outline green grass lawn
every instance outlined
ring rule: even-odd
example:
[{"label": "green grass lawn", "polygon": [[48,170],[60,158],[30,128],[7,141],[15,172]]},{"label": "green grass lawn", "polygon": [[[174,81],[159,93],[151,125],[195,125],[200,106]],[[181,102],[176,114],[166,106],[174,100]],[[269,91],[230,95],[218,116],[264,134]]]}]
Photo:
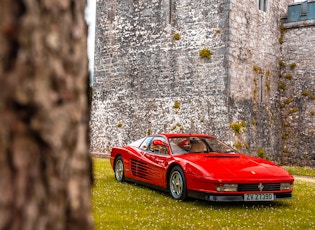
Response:
[{"label": "green grass lawn", "polygon": [[95,229],[102,229],[106,230],[117,229],[185,229],[189,230],[196,229],[233,229],[278,229],[315,229],[315,183],[296,180],[294,190],[293,199],[263,203],[219,203],[196,200],[192,200],[183,202],[174,200],[166,193],[161,192],[141,186],[128,183],[120,183],[116,181],[108,159],[94,158],[94,166],[95,184],[93,190],[93,215],[95,223]]},{"label": "green grass lawn", "polygon": [[306,176],[310,176],[315,177],[315,170],[313,168],[307,167],[288,166],[284,166],[282,167],[289,171],[292,175]]}]

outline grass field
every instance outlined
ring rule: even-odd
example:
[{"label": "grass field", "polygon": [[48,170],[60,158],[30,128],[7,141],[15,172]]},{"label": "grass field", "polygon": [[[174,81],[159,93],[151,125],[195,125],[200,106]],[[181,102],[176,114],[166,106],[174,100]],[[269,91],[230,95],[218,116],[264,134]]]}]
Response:
[{"label": "grass field", "polygon": [[309,167],[305,167],[289,166],[284,166],[285,169],[289,171],[292,175],[306,176],[310,176],[315,177],[315,170]]},{"label": "grass field", "polygon": [[315,229],[315,183],[296,180],[292,199],[280,201],[264,203],[219,203],[196,200],[192,200],[183,202],[172,199],[168,194],[130,183],[120,183],[116,181],[108,159],[94,158],[94,166],[95,184],[93,190],[93,215],[95,223],[95,229],[102,229],[106,230],[117,229],[183,229],[191,230],[194,229],[229,229],[233,230],[240,229]]}]

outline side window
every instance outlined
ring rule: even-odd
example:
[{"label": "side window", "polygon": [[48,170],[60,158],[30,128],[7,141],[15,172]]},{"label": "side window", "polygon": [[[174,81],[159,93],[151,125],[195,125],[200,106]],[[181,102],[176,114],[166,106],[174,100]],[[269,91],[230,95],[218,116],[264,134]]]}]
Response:
[{"label": "side window", "polygon": [[151,142],[153,138],[154,137],[149,137],[147,138],[146,138],[140,146],[140,149],[144,151],[147,151]]},{"label": "side window", "polygon": [[149,146],[149,151],[153,153],[162,154],[168,154],[168,147],[165,146],[155,145],[153,143],[154,140],[160,140],[165,143],[166,143],[166,141],[164,137],[155,137],[151,139],[151,142]]}]

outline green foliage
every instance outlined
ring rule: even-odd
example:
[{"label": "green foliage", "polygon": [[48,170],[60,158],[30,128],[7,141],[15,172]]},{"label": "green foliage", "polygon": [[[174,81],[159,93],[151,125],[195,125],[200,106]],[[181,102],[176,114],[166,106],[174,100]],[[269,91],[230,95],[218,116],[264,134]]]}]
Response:
[{"label": "green foliage", "polygon": [[266,80],[265,85],[268,91],[270,91],[271,87],[270,82],[270,71],[268,68],[265,75],[266,76]]},{"label": "green foliage", "polygon": [[266,82],[265,85],[268,91],[270,91],[271,88],[270,83],[271,82]]},{"label": "green foliage", "polygon": [[294,70],[296,68],[297,64],[295,63],[291,63],[290,65],[290,69]]},{"label": "green foliage", "polygon": [[304,96],[308,96],[312,93],[308,90],[306,90],[302,92],[302,95]]},{"label": "green foliage", "polygon": [[173,36],[174,40],[180,40],[181,37],[179,33],[175,33]]},{"label": "green foliage", "polygon": [[[204,201],[193,199],[183,202],[174,200],[166,193],[131,183],[120,183],[115,180],[113,171],[109,163],[109,159],[99,158],[93,158],[93,165],[95,182],[92,191],[92,198],[93,218],[95,222],[95,230],[111,229],[112,230],[124,229],[128,230],[137,229],[197,229],[201,230],[216,229],[280,229],[297,229],[315,229],[315,201],[313,203],[315,191],[315,184],[298,179],[295,180],[293,199],[272,202],[250,203],[243,202],[229,203],[231,202],[224,203]],[[311,168],[290,167],[286,167],[292,174],[315,176],[315,170]]]},{"label": "green foliage", "polygon": [[289,127],[291,126],[289,122],[287,121],[285,121],[284,124],[284,126]]},{"label": "green foliage", "polygon": [[173,130],[174,130],[178,127],[180,131],[184,131],[183,130],[182,124],[178,122],[179,123],[177,123],[170,129]]},{"label": "green foliage", "polygon": [[235,142],[233,146],[238,149],[241,149],[243,145],[241,141],[237,141],[236,144]]},{"label": "green foliage", "polygon": [[251,125],[256,125],[257,123],[258,122],[254,119],[252,119],[251,123],[253,124]]},{"label": "green foliage", "polygon": [[311,111],[310,113],[313,117],[315,115],[315,111]]},{"label": "green foliage", "polygon": [[176,109],[180,109],[180,103],[177,99],[174,103],[173,108]]},{"label": "green foliage", "polygon": [[118,125],[117,125],[119,128],[123,126],[123,124],[122,123],[118,123]]},{"label": "green foliage", "polygon": [[283,36],[280,36],[279,41],[280,44],[283,44],[284,42]]},{"label": "green foliage", "polygon": [[284,34],[288,31],[284,28],[284,25],[282,24],[280,24],[279,27],[280,32],[279,43],[282,44],[284,43],[284,37],[283,39]]},{"label": "green foliage", "polygon": [[284,28],[284,24],[282,22],[279,26],[279,28],[281,35],[282,35],[288,31]]},{"label": "green foliage", "polygon": [[289,104],[293,101],[292,100],[291,98],[286,98],[288,99],[284,100],[284,104],[288,105]]},{"label": "green foliage", "polygon": [[147,135],[151,135],[152,133],[151,129],[148,129],[147,131]]},{"label": "green foliage", "polygon": [[264,72],[262,68],[256,65],[254,65],[253,68],[254,71],[259,74],[264,74]]},{"label": "green foliage", "polygon": [[268,159],[268,155],[266,154],[264,149],[262,148],[264,147],[260,147],[257,149],[257,153],[258,157],[265,159]]},{"label": "green foliage", "polygon": [[281,61],[280,59],[279,64],[280,67],[284,67],[285,65],[284,61],[282,59]]},{"label": "green foliage", "polygon": [[289,114],[292,114],[297,112],[300,110],[296,107],[293,108],[289,110]]},{"label": "green foliage", "polygon": [[284,133],[286,134],[282,135],[282,139],[286,140],[287,139],[289,138],[289,134],[288,133]]},{"label": "green foliage", "polygon": [[211,58],[211,54],[212,54],[210,50],[206,48],[203,49],[199,51],[199,56],[202,58],[210,59]]},{"label": "green foliage", "polygon": [[292,79],[293,75],[291,73],[287,73],[285,76],[285,78],[289,79],[290,81]]},{"label": "green foliage", "polygon": [[284,82],[280,82],[282,83],[279,83],[278,88],[278,90],[285,90],[286,88],[286,84]]},{"label": "green foliage", "polygon": [[246,122],[244,121],[240,121],[242,122],[234,123],[230,123],[230,128],[233,129],[234,132],[237,136],[246,131]]},{"label": "green foliage", "polygon": [[266,78],[269,79],[270,77],[270,69],[267,69],[266,74]]}]

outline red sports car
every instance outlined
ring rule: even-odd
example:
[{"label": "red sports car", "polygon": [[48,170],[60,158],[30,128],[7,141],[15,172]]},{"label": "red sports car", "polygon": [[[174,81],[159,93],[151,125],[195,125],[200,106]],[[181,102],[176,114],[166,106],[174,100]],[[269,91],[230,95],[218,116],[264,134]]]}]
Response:
[{"label": "red sports car", "polygon": [[183,200],[190,197],[212,201],[270,201],[282,199],[291,198],[292,194],[294,178],[285,170],[277,165],[269,161],[260,158],[252,157],[237,153],[233,148],[225,144],[213,136],[200,134],[159,134],[146,137],[123,147],[116,147],[112,149],[110,160],[116,179],[121,182],[124,180],[146,185],[169,192],[174,199]]}]

